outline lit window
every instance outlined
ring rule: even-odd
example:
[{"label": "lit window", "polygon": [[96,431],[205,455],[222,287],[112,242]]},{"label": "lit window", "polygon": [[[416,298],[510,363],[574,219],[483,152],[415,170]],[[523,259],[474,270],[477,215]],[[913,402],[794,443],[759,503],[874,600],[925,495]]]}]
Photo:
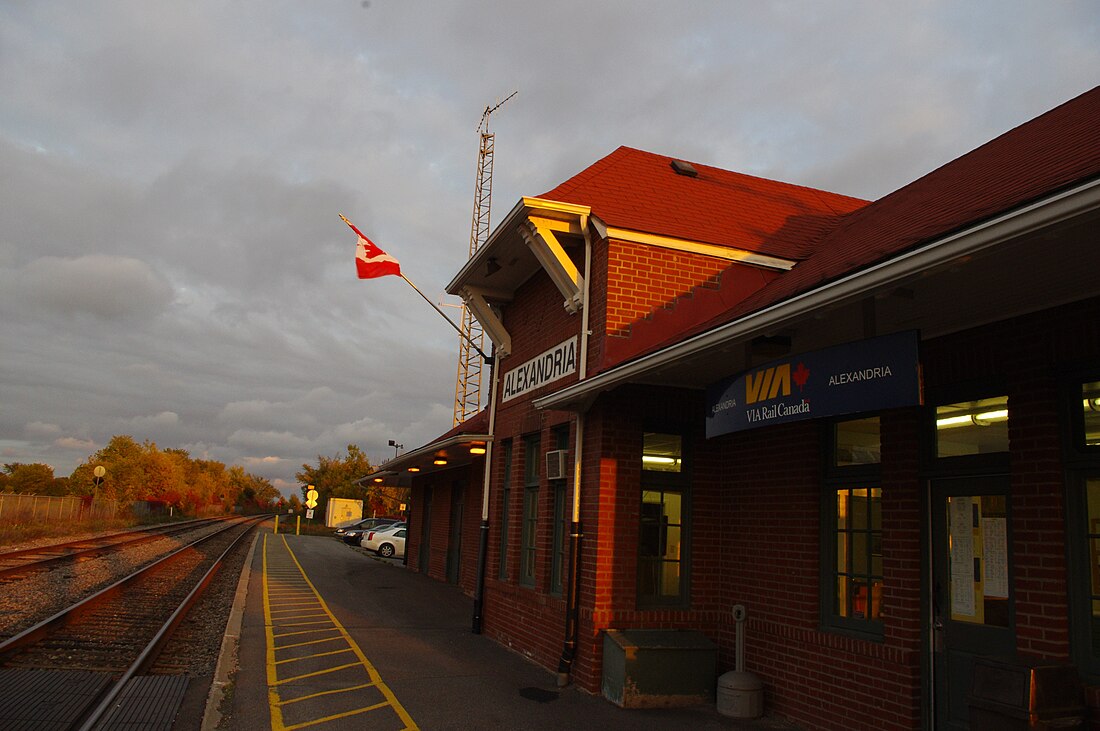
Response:
[{"label": "lit window", "polygon": [[936,437],[938,457],[954,457],[1004,452],[1008,452],[1008,425],[1009,413],[1007,396],[943,405],[936,407]]},{"label": "lit window", "polygon": [[882,547],[881,488],[843,488],[836,490],[836,584],[834,612],[837,617],[859,620],[878,621],[881,614],[881,593],[883,576]]},{"label": "lit window", "polygon": [[1082,384],[1082,407],[1085,445],[1091,447],[1100,446],[1100,382],[1091,382]]},{"label": "lit window", "polygon": [[646,433],[643,440],[642,481],[639,535],[638,588],[639,603],[653,605],[681,604],[686,601],[687,567],[687,474],[683,467],[682,441],[679,435],[655,433]]}]

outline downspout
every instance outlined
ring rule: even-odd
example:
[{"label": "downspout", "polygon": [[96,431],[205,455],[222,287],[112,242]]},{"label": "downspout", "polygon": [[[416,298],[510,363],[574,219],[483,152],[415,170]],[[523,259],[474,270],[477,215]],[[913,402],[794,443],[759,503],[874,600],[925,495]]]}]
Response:
[{"label": "downspout", "polygon": [[488,435],[483,472],[483,488],[481,522],[479,540],[477,575],[473,605],[472,634],[481,634],[484,587],[488,549],[490,484],[495,430],[495,419],[497,403],[498,377],[498,364],[494,344],[492,364],[492,373]]},{"label": "downspout", "polygon": [[[575,658],[579,628],[579,605],[580,569],[579,562],[582,534],[580,515],[585,412],[577,411],[576,418],[573,476],[573,496],[570,532],[570,553],[567,582],[567,595],[564,645],[559,663],[557,683],[558,687],[565,687],[570,682],[571,670]],[[585,243],[585,283],[582,306],[581,335],[578,382],[586,379],[589,331],[589,301],[590,297],[592,244],[587,215],[581,214],[580,221]]]}]

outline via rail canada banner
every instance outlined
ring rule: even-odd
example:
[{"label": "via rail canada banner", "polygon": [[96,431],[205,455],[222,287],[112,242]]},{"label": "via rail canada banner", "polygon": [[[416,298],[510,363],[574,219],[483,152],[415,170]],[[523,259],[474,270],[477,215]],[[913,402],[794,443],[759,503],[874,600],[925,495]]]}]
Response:
[{"label": "via rail canada banner", "polygon": [[905,331],[814,351],[768,363],[711,385],[707,390],[706,437],[710,438],[738,431],[790,422],[917,405],[922,403],[918,331]]}]

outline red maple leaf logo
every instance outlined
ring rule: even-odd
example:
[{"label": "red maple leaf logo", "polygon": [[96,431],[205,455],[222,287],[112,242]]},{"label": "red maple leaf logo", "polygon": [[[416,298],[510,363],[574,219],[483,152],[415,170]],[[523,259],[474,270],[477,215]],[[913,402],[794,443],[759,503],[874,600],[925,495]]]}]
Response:
[{"label": "red maple leaf logo", "polygon": [[805,385],[811,372],[805,367],[804,363],[800,362],[792,375],[793,379],[800,389],[800,392]]}]

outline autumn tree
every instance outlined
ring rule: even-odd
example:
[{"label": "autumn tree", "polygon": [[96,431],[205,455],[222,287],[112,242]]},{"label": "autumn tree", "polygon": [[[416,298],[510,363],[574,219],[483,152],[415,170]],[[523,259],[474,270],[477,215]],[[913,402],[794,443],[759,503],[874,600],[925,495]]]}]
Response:
[{"label": "autumn tree", "polygon": [[370,473],[373,469],[367,456],[354,444],[348,444],[346,455],[338,454],[332,457],[318,455],[318,463],[316,467],[306,464],[302,464],[302,470],[295,474],[301,485],[303,503],[308,486],[312,485],[319,493],[318,503],[323,506],[330,498],[344,498],[368,501],[370,490],[357,484],[356,480]]},{"label": "autumn tree", "polygon": [[28,464],[22,463],[9,463],[3,465],[3,489],[9,492],[46,495],[59,495],[63,493],[57,491],[63,484],[59,485],[55,479],[52,468],[48,465],[39,463]]}]

